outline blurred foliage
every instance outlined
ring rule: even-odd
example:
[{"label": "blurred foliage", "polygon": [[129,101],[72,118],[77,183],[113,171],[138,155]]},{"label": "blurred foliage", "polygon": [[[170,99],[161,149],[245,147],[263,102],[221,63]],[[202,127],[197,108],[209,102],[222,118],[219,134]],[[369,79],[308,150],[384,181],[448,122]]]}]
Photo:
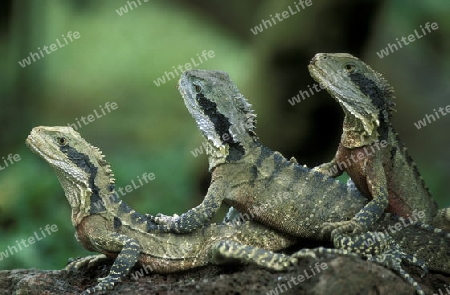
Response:
[{"label": "blurred foliage", "polygon": [[[45,269],[62,268],[69,257],[83,256],[88,253],[75,240],[70,219],[70,209],[52,169],[24,146],[24,140],[32,128],[39,125],[67,125],[100,109],[107,102],[116,102],[119,108],[78,129],[85,139],[102,150],[111,164],[119,187],[124,187],[146,172],[155,174],[155,180],[122,197],[128,204],[140,212],[173,214],[183,212],[201,202],[208,183],[207,163],[205,155],[194,157],[191,152],[202,144],[202,139],[176,88],[177,77],[157,87],[153,81],[206,50],[213,50],[216,56],[199,65],[203,69],[218,69],[227,71],[253,105],[258,115],[258,133],[264,143],[311,166],[331,159],[339,139],[342,115],[338,105],[323,92],[294,106],[286,101],[315,82],[308,76],[306,65],[315,52],[349,52],[360,56],[386,77],[396,89],[398,110],[394,123],[441,207],[450,204],[447,187],[449,166],[447,116],[418,131],[412,124],[437,108],[448,104],[450,68],[449,62],[450,4],[446,1],[409,1],[407,6],[400,0],[372,2],[343,0],[319,2],[255,36],[250,30],[272,14],[286,10],[293,1],[249,1],[243,4],[239,1],[148,1],[121,16],[115,11],[128,3],[123,0],[72,1],[39,1],[21,0],[4,2],[6,14],[0,32],[0,127],[0,166],[9,154],[20,154],[21,160],[0,171],[0,252],[33,235],[48,224],[57,224],[58,231],[0,262],[0,269],[37,267]],[[381,60],[375,53],[393,42],[395,38],[408,35],[428,21],[439,23],[439,29]],[[78,31],[81,37],[24,68],[17,63],[45,45],[49,46],[70,31]]]}]

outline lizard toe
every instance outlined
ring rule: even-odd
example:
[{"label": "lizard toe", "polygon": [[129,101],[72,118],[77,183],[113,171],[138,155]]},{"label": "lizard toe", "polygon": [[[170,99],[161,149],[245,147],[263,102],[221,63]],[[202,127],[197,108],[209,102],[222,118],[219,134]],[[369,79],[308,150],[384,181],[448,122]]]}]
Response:
[{"label": "lizard toe", "polygon": [[103,264],[105,260],[110,260],[105,255],[101,254],[99,255],[94,255],[83,257],[79,257],[74,259],[70,258],[67,265],[66,265],[65,269],[69,271],[72,270],[77,270],[81,269],[85,267],[90,268],[99,264]]},{"label": "lizard toe", "polygon": [[324,225],[322,229],[322,234],[326,235],[331,234],[332,239],[335,235],[345,234],[350,234],[355,235],[360,234],[366,231],[365,227],[359,223],[353,220],[338,222],[330,223],[324,223]]}]

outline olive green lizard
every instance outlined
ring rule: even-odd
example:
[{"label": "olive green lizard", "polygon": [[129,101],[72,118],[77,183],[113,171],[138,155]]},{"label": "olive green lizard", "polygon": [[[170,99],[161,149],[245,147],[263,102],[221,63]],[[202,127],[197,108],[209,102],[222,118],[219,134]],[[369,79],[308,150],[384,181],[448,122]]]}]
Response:
[{"label": "olive green lizard", "polygon": [[[184,73],[180,79],[179,88],[187,107],[209,144],[207,152],[212,178],[206,197],[201,204],[180,216],[176,215],[172,217],[160,214],[156,216],[147,215],[159,224],[157,230],[182,233],[189,232],[208,224],[211,218],[217,211],[222,201],[238,210],[240,216],[248,216],[257,221],[291,235],[298,237],[326,240],[328,236],[321,231],[327,224],[351,219],[366,205],[367,201],[361,202],[361,194],[350,186],[346,186],[322,174],[297,164],[295,160],[287,160],[280,153],[272,151],[259,143],[255,130],[255,115],[247,101],[232,82],[226,73],[218,71],[191,70]],[[393,244],[387,245],[390,238],[385,236],[387,242],[376,249],[368,247],[357,249],[361,245],[361,241],[373,237],[372,232],[352,240],[337,234],[333,236],[335,246],[365,255],[366,250],[381,256],[373,260],[380,262],[387,257],[381,253],[388,247],[395,248]],[[440,254],[431,258],[424,249],[422,258],[432,267],[442,271],[450,271],[450,266],[439,264],[442,260]],[[448,240],[436,238],[436,244],[429,246],[436,248],[444,244],[443,253],[448,250]],[[373,230],[382,232],[385,225],[379,223]],[[402,273],[398,259],[392,268]],[[408,252],[412,256],[420,247],[420,243]],[[418,237],[409,235],[411,241]],[[409,242],[403,241],[408,248]]]},{"label": "olive green lizard", "polygon": [[308,67],[311,75],[340,105],[345,113],[342,138],[335,156],[331,162],[323,164],[315,169],[327,175],[334,177],[339,176],[344,170],[350,176],[358,189],[370,200],[369,204],[350,221],[340,222],[329,226],[338,227],[343,231],[364,232],[367,227],[381,217],[383,210],[404,217],[411,216],[414,211],[420,211],[424,213],[423,222],[443,229],[450,230],[450,208],[438,210],[436,203],[425,184],[415,164],[398,136],[391,123],[391,119],[395,104],[394,103],[393,89],[381,75],[359,59],[347,53],[320,53],[315,55]]},{"label": "olive green lizard", "polygon": [[71,262],[67,269],[76,269],[84,265],[101,262],[105,257],[115,260],[108,276],[99,280],[99,284],[84,291],[83,294],[89,294],[112,287],[123,278],[136,263],[147,266],[155,272],[166,273],[189,269],[209,264],[220,264],[235,260],[252,263],[274,270],[284,270],[298,260],[287,255],[270,252],[286,248],[295,242],[294,238],[251,221],[238,224],[212,224],[193,233],[184,235],[158,232],[149,230],[152,221],[145,216],[133,210],[120,199],[115,191],[113,174],[99,149],[89,144],[75,131],[70,127],[41,127],[34,127],[26,141],[31,150],[40,156],[54,169],[72,210],[71,221],[76,230],[76,238],[86,249],[104,254],[99,256],[91,256]]}]

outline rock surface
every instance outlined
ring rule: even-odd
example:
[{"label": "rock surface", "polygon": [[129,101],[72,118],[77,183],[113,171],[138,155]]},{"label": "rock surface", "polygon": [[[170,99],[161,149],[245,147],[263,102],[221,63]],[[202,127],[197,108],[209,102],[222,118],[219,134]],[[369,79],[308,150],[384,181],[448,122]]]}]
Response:
[{"label": "rock surface", "polygon": [[[100,294],[256,294],[356,294],[414,294],[414,289],[396,274],[378,265],[353,257],[341,257],[331,256],[326,258],[310,259],[301,259],[298,266],[287,272],[274,272],[251,266],[234,265],[217,267],[213,266],[203,267],[189,271],[171,274],[149,274],[139,277],[139,272],[144,270],[137,268],[133,269],[128,278],[118,285],[111,291],[97,293]],[[64,270],[47,270],[25,269],[0,271],[0,295],[7,294],[21,295],[26,294],[59,294],[78,294],[87,288],[94,285],[97,278],[107,274],[111,265],[104,265],[99,267],[70,273]],[[446,289],[450,284],[450,276],[446,275],[433,273],[427,274],[424,278],[420,278],[420,268],[404,266],[406,270],[419,282],[426,293],[446,294]]]}]

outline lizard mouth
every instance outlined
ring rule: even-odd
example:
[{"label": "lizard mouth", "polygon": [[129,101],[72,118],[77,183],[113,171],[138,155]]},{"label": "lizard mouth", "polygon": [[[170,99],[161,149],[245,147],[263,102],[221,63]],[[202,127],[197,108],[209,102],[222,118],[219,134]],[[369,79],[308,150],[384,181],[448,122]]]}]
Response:
[{"label": "lizard mouth", "polygon": [[44,159],[49,159],[50,157],[46,154],[41,151],[38,147],[38,139],[37,139],[30,134],[27,138],[25,142],[32,152],[38,155]]},{"label": "lizard mouth", "polygon": [[308,65],[308,69],[310,73],[310,74],[313,78],[315,80],[319,83],[322,83],[325,79],[325,72],[318,67],[311,61],[311,64]]},{"label": "lizard mouth", "polygon": [[36,141],[30,133],[27,138],[25,142],[28,147],[35,153],[41,156],[43,156],[42,151],[41,153],[39,149],[37,149],[36,145]]}]

